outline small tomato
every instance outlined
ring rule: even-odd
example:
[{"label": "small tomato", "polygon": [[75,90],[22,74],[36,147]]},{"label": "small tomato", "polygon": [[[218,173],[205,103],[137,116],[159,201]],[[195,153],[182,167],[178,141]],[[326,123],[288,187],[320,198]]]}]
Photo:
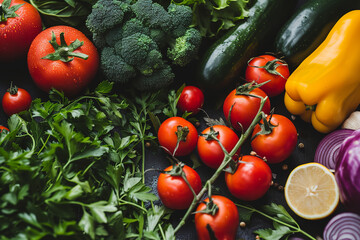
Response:
[{"label": "small tomato", "polygon": [[195,224],[198,237],[199,240],[207,240],[214,239],[210,237],[209,230],[215,235],[216,239],[222,239],[231,240],[236,238],[236,234],[239,224],[239,217],[238,210],[235,204],[229,199],[223,196],[217,195],[211,196],[211,200],[217,209],[214,214],[210,213],[204,213],[198,212],[205,210],[209,202],[209,198],[205,199],[204,202],[200,203],[197,208],[195,215]]},{"label": "small tomato", "polygon": [[271,55],[263,55],[252,58],[249,62],[245,72],[245,78],[248,83],[254,81],[259,84],[270,80],[271,81],[265,84],[260,87],[269,97],[276,96],[280,94],[284,91],[286,82],[290,74],[288,66],[286,62]]},{"label": "small tomato", "polygon": [[194,195],[182,176],[180,171],[183,171],[184,175],[196,194],[200,192],[202,185],[201,180],[199,174],[195,170],[190,167],[186,165],[175,165],[175,167],[171,166],[167,167],[164,172],[159,175],[157,186],[158,194],[160,199],[165,206],[171,209],[185,209],[189,207],[194,199]]},{"label": "small tomato", "polygon": [[177,106],[182,112],[190,112],[194,115],[197,114],[202,107],[204,103],[204,95],[202,91],[198,88],[194,86],[185,86],[181,93],[178,101]]},{"label": "small tomato", "polygon": [[165,120],[160,126],[158,130],[158,139],[160,146],[166,150],[170,154],[174,156],[184,156],[190,154],[196,147],[198,139],[198,134],[196,129],[194,125],[190,122],[183,118],[179,117],[172,117]]},{"label": "small tomato", "polygon": [[264,120],[262,120],[255,127],[252,134],[252,138],[255,138],[251,142],[252,150],[256,152],[260,157],[265,157],[268,163],[279,163],[283,161],[291,155],[297,144],[297,130],[294,124],[286,117],[282,115],[276,114],[272,114],[267,117],[264,126]]},{"label": "small tomato", "polygon": [[4,95],[2,99],[2,106],[5,113],[9,116],[13,114],[21,112],[29,109],[30,106],[32,101],[31,95],[24,89],[11,86],[8,90]]},{"label": "small tomato", "polygon": [[231,194],[237,198],[241,200],[247,201],[251,201],[256,200],[260,198],[267,192],[270,187],[272,179],[272,172],[269,166],[260,158],[256,156],[246,155],[241,157],[236,170],[233,174],[229,172],[225,172],[225,181],[228,188]]}]

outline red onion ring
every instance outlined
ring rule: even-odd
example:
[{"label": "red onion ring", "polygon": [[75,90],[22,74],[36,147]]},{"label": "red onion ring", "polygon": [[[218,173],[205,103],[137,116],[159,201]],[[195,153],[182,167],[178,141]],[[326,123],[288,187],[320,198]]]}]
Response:
[{"label": "red onion ring", "polygon": [[331,170],[335,170],[336,159],[340,148],[341,143],[349,136],[351,135],[351,133],[355,130],[349,129],[339,129],[330,133],[323,138],[318,145],[315,152],[314,161],[319,163],[325,166]]},{"label": "red onion ring", "polygon": [[360,238],[360,215],[350,212],[344,212],[334,216],[327,224],[324,230],[323,235],[323,239],[326,240],[359,240]]}]

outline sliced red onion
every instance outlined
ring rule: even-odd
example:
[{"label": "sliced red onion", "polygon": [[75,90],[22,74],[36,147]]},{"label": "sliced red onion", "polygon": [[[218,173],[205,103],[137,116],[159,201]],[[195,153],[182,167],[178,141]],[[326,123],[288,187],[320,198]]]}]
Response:
[{"label": "sliced red onion", "polygon": [[349,129],[339,129],[330,133],[323,138],[318,145],[316,149],[314,160],[314,161],[319,163],[325,166],[331,170],[335,170],[336,160],[340,147],[341,143],[349,136],[351,135],[351,133],[355,130]]},{"label": "sliced red onion", "polygon": [[344,212],[334,216],[327,224],[324,230],[323,235],[323,239],[326,240],[359,240],[360,238],[360,215],[350,212]]}]

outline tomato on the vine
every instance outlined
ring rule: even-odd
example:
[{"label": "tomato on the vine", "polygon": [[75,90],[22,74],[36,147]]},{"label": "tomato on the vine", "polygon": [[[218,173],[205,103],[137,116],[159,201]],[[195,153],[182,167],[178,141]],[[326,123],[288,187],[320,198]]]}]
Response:
[{"label": "tomato on the vine", "polygon": [[177,156],[184,156],[190,154],[196,147],[198,139],[198,135],[197,131],[195,127],[192,123],[185,119],[181,117],[170,117],[163,122],[160,126],[158,130],[158,139],[160,146],[166,150],[170,155]]},{"label": "tomato on the vine", "polygon": [[31,43],[36,36],[42,31],[42,24],[40,15],[36,9],[28,2],[21,0],[0,0],[0,62],[14,61],[24,57],[25,58]]},{"label": "tomato on the vine", "polygon": [[182,91],[179,97],[178,104],[177,102],[177,107],[183,112],[190,112],[194,115],[198,113],[202,107],[204,103],[204,95],[202,91],[198,87],[192,86],[185,86]]},{"label": "tomato on the vine", "polygon": [[83,33],[76,29],[68,26],[55,26],[46,29],[36,36],[29,49],[27,62],[30,74],[37,86],[41,89],[47,92],[52,88],[62,91],[69,96],[75,96],[87,86],[96,75],[99,65],[99,55],[95,46]]},{"label": "tomato on the vine", "polygon": [[270,168],[266,162],[262,159],[256,156],[250,155],[245,155],[240,158],[235,173],[225,172],[225,181],[228,188],[231,194],[237,198],[241,200],[247,201],[251,201],[256,200],[262,197],[267,192],[270,187],[272,179],[272,172]]},{"label": "tomato on the vine", "polygon": [[31,104],[32,100],[31,95],[26,90],[21,88],[17,88],[16,86],[11,86],[8,90],[4,95],[2,99],[2,106],[5,113],[9,116],[13,114],[18,113],[22,111],[28,110]]},{"label": "tomato on the vine", "polygon": [[[198,173],[192,168],[186,165],[182,164],[168,167],[159,176],[157,184],[157,189],[159,197],[163,204],[167,207],[171,209],[184,209],[188,208],[191,204],[195,196],[193,195],[199,193],[202,187],[201,179]],[[194,193],[191,190],[184,179],[181,175],[181,169],[186,177],[187,181],[193,189]]]},{"label": "tomato on the vine", "polygon": [[[207,240],[214,239],[210,237],[209,231],[215,235],[216,239],[222,239],[231,240],[236,238],[236,234],[239,224],[239,217],[238,210],[235,204],[229,199],[223,196],[217,195],[212,195],[211,199],[213,203],[213,206],[209,206],[209,198],[205,199],[204,202],[200,203],[197,208],[195,215],[195,224],[198,237],[199,240]],[[209,208],[214,207],[215,204],[217,209],[214,215],[211,213],[205,213],[199,212],[205,210],[208,206]]]},{"label": "tomato on the vine", "polygon": [[[224,125],[214,125],[214,126],[206,128],[200,135],[198,140],[197,147],[198,154],[203,163],[209,167],[216,169],[220,166],[224,158],[225,154],[220,145],[214,137],[218,139],[218,140],[226,150],[227,152],[231,152],[237,143],[239,138],[235,132],[230,128]],[[235,160],[237,159],[240,152],[240,147],[232,158]]]},{"label": "tomato on the vine", "polygon": [[297,144],[297,130],[295,126],[290,119],[282,115],[276,114],[272,114],[267,117],[265,123],[263,118],[255,127],[252,134],[252,138],[255,138],[251,142],[251,146],[253,150],[261,157],[265,157],[268,163],[279,163],[283,161],[291,155]]},{"label": "tomato on the vine", "polygon": [[[223,108],[223,112],[225,117],[231,124],[233,128],[239,131],[246,131],[257,114],[260,107],[261,98],[267,97],[266,93],[260,89],[252,83],[248,83],[238,87],[230,92],[224,101]],[[263,107],[262,111],[267,114],[270,112],[270,101],[268,97]]]},{"label": "tomato on the vine", "polygon": [[262,55],[252,58],[249,62],[245,72],[245,78],[248,83],[254,81],[259,84],[271,80],[260,87],[269,97],[275,96],[280,94],[284,91],[286,82],[290,74],[288,66],[286,62],[271,55],[265,54],[267,55]]}]

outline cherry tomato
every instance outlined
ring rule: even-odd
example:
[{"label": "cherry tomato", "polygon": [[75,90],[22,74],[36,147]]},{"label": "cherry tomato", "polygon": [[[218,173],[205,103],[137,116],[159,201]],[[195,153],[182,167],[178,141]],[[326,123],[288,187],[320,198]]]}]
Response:
[{"label": "cherry tomato", "polygon": [[[279,163],[283,161],[290,156],[297,144],[297,130],[291,120],[282,115],[274,114],[267,117],[268,122],[271,116],[270,122],[272,126],[271,127],[271,131],[267,134],[261,134],[256,136],[254,140],[252,140],[251,145],[252,149],[261,157],[265,157],[268,163]],[[259,124],[255,126],[252,134],[253,138],[261,129],[261,127]],[[261,119],[260,124],[262,124],[265,122]]]},{"label": "cherry tomato", "polygon": [[30,95],[25,89],[14,87],[10,87],[10,88],[4,95],[2,99],[2,106],[5,113],[9,116],[13,114],[21,112],[29,109],[30,105],[31,105],[32,99]]},{"label": "cherry tomato", "polygon": [[[265,98],[267,96],[265,92],[258,88],[251,88],[251,82],[240,87],[230,92],[224,101],[223,108],[223,112],[226,119],[231,123],[233,128],[239,131],[246,131],[255,117],[260,107],[260,98],[252,96],[244,95],[245,94],[249,94]],[[270,112],[270,101],[271,100],[267,99],[263,107],[262,111],[267,114],[271,113]],[[250,91],[245,90],[249,89]]]},{"label": "cherry tomato", "polygon": [[[194,195],[185,181],[182,176],[173,176],[167,173],[161,173],[159,176],[157,186],[158,194],[160,199],[165,206],[171,209],[185,209],[189,207],[194,199]],[[187,180],[193,189],[196,194],[198,194],[202,187],[201,179],[198,173],[194,169],[184,164],[182,169],[185,175]],[[174,168],[173,166],[169,166],[164,170],[165,172],[173,170]],[[181,168],[181,165],[176,165],[175,168],[177,173],[180,171],[176,168]]]},{"label": "cherry tomato", "polygon": [[[198,237],[199,240],[208,240],[212,239],[209,234],[209,231],[207,227],[208,224],[217,239],[226,240],[231,240],[236,238],[236,234],[239,224],[239,219],[238,210],[235,204],[229,199],[223,196],[215,195],[211,197],[213,202],[218,208],[217,212],[213,215],[209,213],[200,213],[197,211],[202,211],[207,208],[205,203],[200,203],[197,208],[195,216],[195,224]],[[209,203],[209,197],[203,201]]]},{"label": "cherry tomato", "polygon": [[9,129],[1,125],[0,126],[0,133],[4,130],[10,131],[9,130]]},{"label": "cherry tomato", "polygon": [[[44,30],[35,38],[30,47],[27,61],[30,74],[37,86],[41,89],[47,92],[52,88],[62,91],[68,96],[72,96],[76,95],[86,87],[96,75],[99,65],[99,57],[97,49],[91,41],[82,33],[74,28],[67,26],[54,26]],[[61,42],[61,37],[62,33],[64,38],[63,45],[70,45],[57,47]],[[68,56],[76,53],[77,56]],[[73,47],[76,49],[72,51]],[[73,43],[72,47],[69,46]]]},{"label": "cherry tomato", "polygon": [[198,139],[198,134],[196,129],[194,125],[190,122],[183,118],[179,117],[172,117],[165,120],[160,126],[158,132],[158,139],[160,146],[165,149],[168,153],[174,156],[184,156],[190,154],[196,147]]},{"label": "cherry tomato", "polygon": [[[236,133],[230,128],[226,126],[222,125],[216,125],[204,129],[198,139],[197,148],[198,154],[200,158],[207,166],[215,169],[219,167],[223,160],[225,155],[222,149],[219,144],[216,140],[207,139],[206,135],[212,134],[216,134],[216,137],[222,145],[223,145],[227,152],[230,152],[235,146],[239,139]],[[238,158],[240,151],[240,147],[237,152],[233,157],[234,161]]]},{"label": "cherry tomato", "polygon": [[245,72],[245,77],[246,81],[250,82],[254,81],[259,84],[269,80],[271,81],[260,87],[269,97],[275,96],[280,94],[284,91],[286,82],[290,74],[288,66],[284,61],[277,58],[271,55],[261,55],[250,60]]},{"label": "cherry tomato", "polygon": [[270,167],[266,164],[264,160],[256,156],[246,155],[238,159],[242,161],[239,162],[236,170],[234,174],[227,172],[225,174],[225,181],[228,188],[231,194],[237,198],[241,200],[247,201],[251,201],[256,200],[262,197],[268,190],[271,184],[272,178],[272,173]]},{"label": "cherry tomato", "polygon": [[[0,62],[12,61],[17,60],[24,57],[25,58],[31,43],[36,36],[42,31],[42,26],[40,14],[38,12],[31,4],[25,1],[21,0],[0,0],[0,11],[3,12],[5,7],[9,14],[4,14],[5,19],[0,19]],[[10,3],[10,7],[6,4]]]},{"label": "cherry tomato", "polygon": [[181,93],[178,101],[177,106],[182,112],[190,112],[194,115],[197,114],[202,107],[204,103],[204,95],[202,91],[198,88],[194,86],[185,86]]}]

